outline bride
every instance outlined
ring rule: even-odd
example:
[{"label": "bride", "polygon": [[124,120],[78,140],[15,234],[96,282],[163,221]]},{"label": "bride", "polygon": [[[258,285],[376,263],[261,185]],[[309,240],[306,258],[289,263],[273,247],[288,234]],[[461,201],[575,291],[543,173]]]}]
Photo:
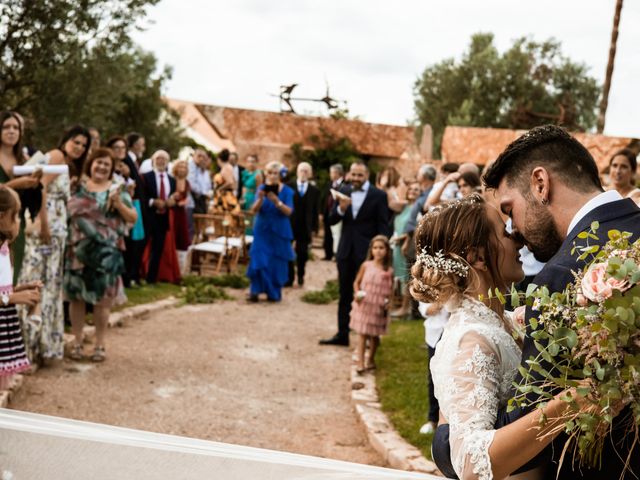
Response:
[{"label": "bride", "polygon": [[[558,435],[548,432],[557,424],[552,420],[561,416],[567,404],[557,395],[542,409],[536,409],[515,422],[496,430],[494,426],[498,412],[512,396],[512,383],[521,360],[521,350],[512,333],[515,328],[496,299],[488,299],[487,293],[497,288],[504,292],[511,284],[523,278],[522,266],[518,259],[519,244],[510,237],[497,210],[477,194],[426,214],[416,231],[417,260],[412,269],[411,293],[417,301],[442,304],[452,313],[429,366],[441,412],[441,423],[449,423],[450,433],[451,462],[459,478],[484,480],[505,478],[530,479],[546,478],[542,467],[517,475],[509,476],[543,450]],[[539,422],[543,412],[549,421],[541,433]]]}]

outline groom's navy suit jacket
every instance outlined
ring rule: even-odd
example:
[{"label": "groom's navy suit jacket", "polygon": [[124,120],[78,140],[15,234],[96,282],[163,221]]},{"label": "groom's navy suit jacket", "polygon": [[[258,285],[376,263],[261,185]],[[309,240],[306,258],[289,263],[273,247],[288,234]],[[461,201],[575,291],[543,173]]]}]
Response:
[{"label": "groom's navy suit jacket", "polygon": [[[571,231],[556,254],[546,265],[533,281],[538,286],[546,285],[551,292],[563,291],[574,279],[572,271],[581,270],[587,263],[577,259],[578,254],[570,254],[574,244],[584,245],[584,240],[576,239],[579,233],[589,229],[593,221],[601,223],[597,231],[598,241],[591,240],[590,244],[605,244],[608,240],[608,231],[614,229],[633,233],[632,241],[640,237],[640,210],[631,199],[624,199],[602,205],[588,213]],[[618,479],[622,473],[632,441],[631,437],[621,425],[630,421],[631,411],[627,408],[614,420],[612,435],[605,441],[601,469],[591,470],[584,467],[572,471],[572,455],[568,452],[564,459],[559,478],[565,480],[580,478],[585,479]],[[438,427],[434,437],[432,451],[434,459],[440,470],[449,478],[457,478],[450,462],[449,429],[447,424]],[[549,446],[530,462],[521,468],[518,472],[526,471],[541,465],[549,465],[548,478],[554,478],[566,438],[563,433]],[[523,343],[522,366],[528,371],[527,359],[538,357],[539,352],[531,337],[530,318],[535,316],[529,307],[526,316],[527,334]],[[501,409],[498,414],[496,429],[512,423],[530,411],[519,409],[507,413],[505,409]],[[640,477],[640,450],[637,445],[630,462],[630,470]],[[541,366],[548,371],[552,371],[551,366],[542,359]],[[530,402],[539,399],[533,392],[527,396]],[[636,478],[628,470],[624,478]],[[515,382],[520,382],[522,378],[518,372]]]}]

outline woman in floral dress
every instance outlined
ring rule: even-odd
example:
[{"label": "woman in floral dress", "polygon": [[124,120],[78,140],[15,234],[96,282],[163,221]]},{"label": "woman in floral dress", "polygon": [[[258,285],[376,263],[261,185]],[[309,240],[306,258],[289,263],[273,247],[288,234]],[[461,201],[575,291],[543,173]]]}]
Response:
[{"label": "woman in floral dress", "polygon": [[[64,350],[64,313],[62,293],[64,254],[68,230],[67,203],[70,197],[70,174],[61,175],[44,175],[41,180],[43,187],[43,204],[39,214],[27,229],[25,252],[19,283],[28,283],[41,281],[43,285],[41,307],[41,322],[32,322],[33,317],[28,316],[22,321],[29,355],[31,362],[41,361],[45,365],[53,360],[62,359]],[[83,127],[77,126],[67,131],[60,143],[60,147],[49,152],[39,160],[33,159],[26,164],[53,165],[66,165],[78,176],[78,166],[84,162],[90,142],[89,132]]]}]

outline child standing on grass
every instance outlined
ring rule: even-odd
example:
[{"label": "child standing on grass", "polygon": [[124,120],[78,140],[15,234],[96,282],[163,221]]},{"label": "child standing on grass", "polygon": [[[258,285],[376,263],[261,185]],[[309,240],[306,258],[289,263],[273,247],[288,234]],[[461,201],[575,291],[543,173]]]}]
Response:
[{"label": "child standing on grass", "polygon": [[[388,306],[393,284],[392,253],[388,239],[383,235],[377,235],[371,241],[367,259],[361,266],[354,284],[354,300],[351,313],[350,328],[359,334],[357,349],[357,372],[361,375],[364,371],[375,369],[375,354],[380,342],[380,335],[386,334],[389,320],[388,311]],[[368,343],[369,355],[365,364],[365,351]]]},{"label": "child standing on grass", "polygon": [[18,236],[20,225],[20,201],[16,192],[8,187],[0,184],[0,390],[5,390],[9,388],[13,375],[28,369],[30,365],[24,343],[19,319],[16,308],[16,304],[23,304],[31,310],[36,307],[40,300],[40,293],[41,283],[25,284],[13,289],[13,272],[9,244]]}]

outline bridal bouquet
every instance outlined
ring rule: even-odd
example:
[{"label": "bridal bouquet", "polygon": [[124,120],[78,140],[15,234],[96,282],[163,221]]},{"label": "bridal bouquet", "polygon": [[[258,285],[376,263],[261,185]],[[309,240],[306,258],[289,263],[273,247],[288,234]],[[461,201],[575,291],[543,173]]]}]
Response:
[{"label": "bridal bouquet", "polygon": [[[538,315],[530,320],[531,335],[539,352],[538,358],[528,360],[529,368],[519,367],[523,381],[516,386],[518,393],[510,402],[509,409],[530,405],[525,395],[532,392],[541,398],[539,406],[554,395],[550,392],[567,391],[561,398],[571,406],[561,427],[569,437],[562,457],[572,445],[579,461],[595,467],[599,464],[604,442],[612,427],[613,419],[623,406],[628,405],[632,412],[625,427],[635,440],[633,446],[637,446],[640,423],[640,239],[631,244],[630,233],[613,230],[608,232],[608,241],[602,246],[590,245],[591,240],[597,240],[598,223],[594,221],[589,232],[583,232],[577,237],[587,244],[574,247],[573,252],[582,260],[590,260],[582,271],[574,272],[575,280],[562,292],[550,293],[546,287],[530,286],[525,295],[526,302]],[[541,364],[540,359],[546,360],[545,367],[552,366],[549,372]],[[512,303],[518,303],[517,295],[511,295]],[[577,395],[583,408],[578,410]],[[541,422],[546,425],[547,420],[543,415]],[[585,402],[593,407],[585,410]],[[537,379],[531,373],[538,373]]]}]

